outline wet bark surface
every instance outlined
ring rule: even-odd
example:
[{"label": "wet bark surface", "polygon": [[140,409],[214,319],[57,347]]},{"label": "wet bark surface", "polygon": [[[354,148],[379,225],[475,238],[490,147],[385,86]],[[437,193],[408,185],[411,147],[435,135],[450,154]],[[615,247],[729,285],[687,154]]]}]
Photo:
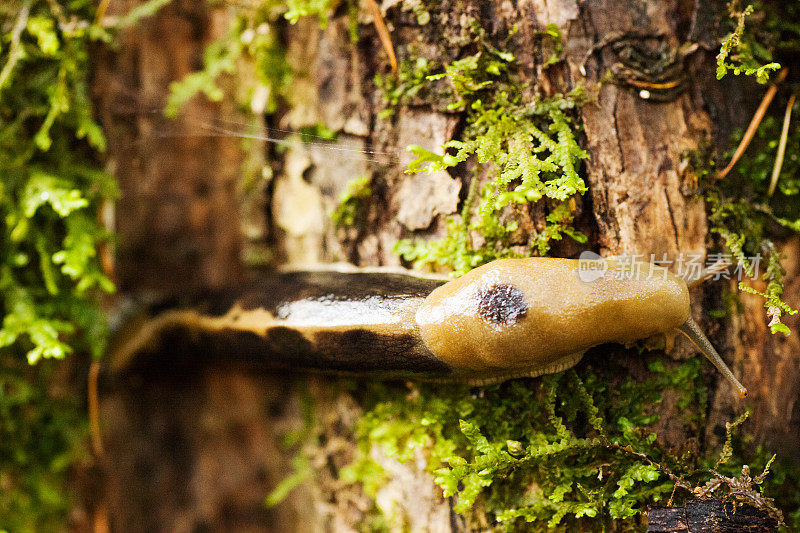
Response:
[{"label": "wet bark surface", "polygon": [[[195,2],[177,1],[124,35],[119,50],[98,52],[93,91],[109,141],[109,167],[119,180],[117,274],[123,296],[178,294],[222,286],[242,275],[242,256],[251,245],[270,242],[282,263],[348,260],[361,265],[400,264],[392,249],[398,237],[442,235],[444,217],[457,211],[467,191],[466,172],[440,173],[421,179],[401,172],[410,157],[399,148],[413,143],[432,149],[457,135],[463,117],[445,110],[446,103],[421,97],[400,108],[390,120],[377,119],[381,97],[371,79],[388,70],[372,26],[361,24],[362,41],[351,44],[347,15],[336,15],[324,30],[312,19],[286,28],[288,61],[297,71],[290,112],[277,118],[274,127],[296,129],[321,123],[340,133],[333,148],[295,145],[273,162],[275,177],[243,192],[239,175],[251,161],[235,137],[198,135],[203,121],[242,121],[229,97],[216,105],[199,98],[190,102],[186,118],[172,124],[151,111],[163,108],[169,83],[200,67],[202,51],[230,22],[230,5],[210,10]],[[112,527],[115,531],[287,531],[352,530],[370,506],[363,494],[338,486],[331,476],[291,494],[285,503],[267,511],[263,497],[292,471],[291,455],[279,445],[287,430],[302,428],[302,397],[309,393],[328,422],[328,450],[318,460],[333,471],[351,457],[353,446],[342,429],[358,417],[359,407],[328,378],[315,378],[301,387],[293,387],[289,376],[265,375],[219,365],[202,368],[165,366],[161,371],[104,383],[101,408],[106,450],[105,495]],[[704,90],[713,76],[713,51],[702,47],[681,61],[678,71],[686,79],[674,94],[643,98],[639,87],[604,84],[595,103],[584,106],[587,193],[578,204],[578,221],[592,238],[588,246],[607,254],[702,255],[710,243],[703,200],[696,195],[694,170],[685,164],[684,153],[709,143],[725,144],[731,127],[747,120],[740,104],[747,93],[737,80],[726,93]],[[432,22],[420,27],[408,12],[387,5],[387,16],[399,57],[413,54],[449,62],[471,48],[465,17],[475,17],[490,35],[505,33],[516,23],[520,30],[508,44],[527,76],[550,94],[595,81],[620,61],[621,42],[674,51],[695,33],[712,34],[693,2],[560,1],[444,2],[432,9]],[[800,444],[798,337],[770,336],[759,297],[742,294],[745,314],[736,316],[730,329],[706,324],[713,340],[752,394],[744,404],[725,384],[713,384],[706,428],[683,424],[674,397],[655,408],[663,420],[656,431],[664,443],[680,448],[697,431],[713,441],[724,435],[724,424],[748,405],[754,409],[748,431],[778,450],[796,455]],[[465,527],[421,467],[380,459],[396,479],[381,497],[395,500],[412,530],[455,531]],[[365,173],[373,175],[373,197],[362,229],[338,230],[327,216],[352,178]],[[565,61],[545,71],[538,32],[552,21],[565,33]],[[783,243],[787,269],[785,294],[790,305],[800,306],[800,240]],[[713,285],[693,292],[695,318],[704,317],[707,304],[716,304],[722,288]],[[522,228],[545,215],[536,207],[519,215]],[[634,376],[647,371],[634,357],[626,362]],[[580,249],[564,244],[553,253],[572,256]],[[680,344],[671,357],[684,358],[691,352]],[[122,12],[137,2],[111,3]],[[795,316],[786,322],[795,333],[800,325]],[[232,87],[248,81],[227,78],[222,81]],[[351,149],[381,152],[370,157]]]}]

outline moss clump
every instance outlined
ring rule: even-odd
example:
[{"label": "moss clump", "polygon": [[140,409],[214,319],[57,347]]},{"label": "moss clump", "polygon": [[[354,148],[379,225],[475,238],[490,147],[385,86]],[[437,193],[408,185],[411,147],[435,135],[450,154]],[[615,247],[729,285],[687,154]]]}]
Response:
[{"label": "moss clump", "polygon": [[246,96],[248,107],[262,109],[268,113],[273,113],[281,100],[287,97],[292,77],[292,70],[286,59],[286,52],[275,27],[282,17],[294,24],[303,16],[316,14],[320,19],[320,24],[327,24],[329,4],[328,0],[284,2],[268,1],[249,9],[240,9],[227,32],[206,48],[203,55],[203,69],[192,73],[170,85],[170,93],[165,110],[166,116],[174,118],[184,104],[197,94],[203,94],[212,101],[220,101],[224,94],[217,82],[222,75],[236,72],[242,57],[252,59],[258,84],[253,84],[253,91]]},{"label": "moss clump", "polygon": [[[0,305],[3,317],[0,329],[0,348],[8,347],[25,352],[31,364],[42,358],[60,358],[78,347],[88,349],[98,356],[103,350],[103,321],[91,298],[91,289],[113,290],[111,283],[102,273],[96,249],[110,237],[95,220],[100,204],[117,194],[113,180],[101,170],[96,154],[106,147],[100,128],[92,119],[86,81],[89,66],[88,47],[92,41],[111,39],[106,30],[91,22],[94,12],[91,1],[72,3],[69,9],[53,11],[47,2],[15,2],[0,11],[4,39],[12,45],[2,49],[4,66],[0,75],[0,190]],[[77,21],[88,21],[85,27]]]},{"label": "moss clump", "polygon": [[87,433],[87,426],[82,410],[73,398],[63,394],[55,395],[47,389],[54,376],[54,365],[45,361],[35,368],[26,368],[26,364],[12,358],[3,358],[0,368],[0,488],[0,527],[15,532],[56,531],[63,529],[72,500],[66,492],[65,481],[70,468],[85,452],[80,445]]},{"label": "moss clump", "polygon": [[[93,1],[54,2],[30,0],[13,0],[0,5],[0,180],[0,403],[0,526],[13,531],[62,530],[70,502],[64,484],[68,467],[81,452],[78,445],[85,433],[82,407],[64,392],[55,400],[51,389],[67,390],[66,376],[53,375],[50,359],[76,352],[100,357],[104,350],[107,322],[96,302],[100,292],[115,289],[101,267],[101,249],[112,237],[97,220],[102,205],[117,195],[115,181],[103,170],[99,155],[105,148],[105,137],[93,118],[87,83],[90,69],[90,47],[113,41],[114,31],[152,13],[165,4],[165,0],[150,0],[117,20],[116,27],[108,27]],[[38,368],[27,368],[27,364],[39,363]],[[51,388],[51,380],[62,382]]]},{"label": "moss clump", "polygon": [[[759,291],[745,282],[739,282],[739,290],[764,297],[771,333],[791,334],[788,327],[780,321],[783,315],[798,313],[782,300],[783,292],[781,258],[773,241],[782,234],[800,233],[800,160],[797,155],[800,144],[800,131],[794,123],[786,138],[786,155],[776,181],[772,179],[782,127],[780,121],[771,115],[760,122],[753,141],[744,156],[724,179],[716,180],[712,168],[697,153],[691,156],[708,206],[710,231],[720,235],[727,253],[716,253],[720,258],[735,261],[737,278],[747,277],[765,282],[766,290]],[[800,4],[775,1],[756,2],[741,9],[738,2],[729,3],[729,13],[736,26],[723,41],[717,60],[717,77],[722,78],[728,69],[754,77],[761,83],[765,83],[771,71],[778,69],[781,65],[772,61],[773,54],[791,61],[800,49],[800,30],[795,22],[800,16]],[[744,135],[740,130],[732,137],[732,146],[738,146]],[[758,18],[757,23],[746,27],[747,17]],[[733,148],[721,158],[728,161],[734,153]],[[736,302],[729,302],[728,307],[734,307]],[[716,314],[724,317],[728,311]]]},{"label": "moss clump", "polygon": [[374,83],[382,92],[384,100],[388,106],[379,113],[379,118],[386,119],[392,116],[396,106],[409,103],[416,98],[424,95],[430,88],[429,77],[432,72],[432,64],[424,58],[418,57],[413,59],[407,58],[402,60],[399,65],[397,75],[375,75]]},{"label": "moss clump", "polygon": [[[739,283],[740,290],[764,296],[772,332],[789,334],[789,329],[779,320],[782,314],[793,314],[797,312],[782,300],[783,286],[782,282],[783,270],[780,264],[780,256],[773,242],[777,229],[782,227],[788,232],[800,233],[800,158],[796,155],[800,147],[800,129],[795,126],[790,130],[784,162],[773,194],[768,194],[781,126],[780,122],[773,117],[767,117],[762,121],[747,153],[737,164],[731,173],[721,180],[704,179],[702,183],[709,208],[710,231],[720,235],[729,254],[721,254],[723,258],[732,258],[744,278],[760,279],[766,283],[766,291],[756,291],[744,281]],[[738,132],[733,138],[734,146],[740,141],[742,133]],[[727,160],[732,154],[732,150],[723,157]]]},{"label": "moss clump", "polygon": [[[418,157],[409,164],[408,173],[451,169],[471,159],[475,162],[470,192],[459,215],[447,218],[447,234],[443,239],[429,242],[401,240],[395,250],[418,267],[426,265],[451,267],[457,275],[495,259],[521,256],[520,243],[542,256],[549,251],[551,241],[568,236],[583,243],[587,238],[570,226],[573,215],[569,201],[572,196],[586,192],[586,186],[578,171],[581,159],[588,157],[576,142],[577,128],[569,112],[584,101],[584,92],[580,87],[566,95],[522,101],[520,87],[515,85],[513,71],[515,60],[512,54],[500,51],[484,43],[481,51],[444,66],[444,72],[426,76],[431,81],[447,78],[452,86],[450,109],[466,111],[466,126],[461,139],[450,141],[441,147],[442,155],[419,146],[408,147]],[[534,230],[525,243],[514,242],[518,227],[517,222],[502,222],[504,215],[543,199],[548,199],[549,212],[544,227]],[[480,174],[487,168],[493,177],[480,184]]]},{"label": "moss clump", "polygon": [[[759,448],[753,454],[746,438],[737,432],[747,413],[728,426],[724,445],[717,455],[693,439],[676,448],[662,445],[653,431],[660,421],[652,409],[668,396],[682,415],[670,423],[692,434],[705,424],[706,394],[700,357],[682,363],[666,362],[657,354],[646,357],[647,379],[637,380],[629,376],[634,369],[612,356],[599,361],[591,354],[576,369],[534,380],[518,380],[487,387],[396,384],[371,382],[355,388],[353,394],[366,411],[352,429],[359,446],[353,461],[337,471],[339,491],[356,484],[374,498],[387,480],[387,474],[375,458],[376,452],[400,462],[415,461],[421,452],[426,458],[426,468],[445,495],[455,497],[455,508],[474,528],[511,531],[568,531],[635,530],[643,527],[643,512],[650,503],[681,505],[701,491],[715,497],[757,505],[779,516],[776,506],[789,511],[789,524],[799,515],[797,495],[785,487],[797,485],[797,469]],[[298,471],[277,488],[270,498],[271,505],[306,478],[331,475],[318,456],[326,449],[324,431],[312,431],[313,436],[294,463]],[[380,511],[374,508],[365,520],[388,527],[401,517],[380,517]]]},{"label": "moss clump", "polygon": [[334,211],[330,214],[331,218],[336,225],[340,227],[350,227],[356,225],[359,215],[362,211],[362,202],[367,199],[372,195],[371,182],[371,177],[367,175],[362,175],[350,181],[347,186],[347,191],[340,196],[339,200],[339,204]]},{"label": "moss clump", "polygon": [[328,25],[330,11],[336,2],[332,0],[286,0],[282,2],[278,1],[266,2],[266,4],[273,6],[279,6],[284,3],[287,9],[283,15],[285,19],[294,24],[301,18],[308,16],[315,16],[319,19],[320,27],[324,28]]},{"label": "moss clump", "polygon": [[755,5],[748,5],[741,10],[738,1],[733,1],[728,4],[730,18],[735,21],[735,28],[722,41],[720,50],[716,58],[717,64],[716,78],[721,80],[730,69],[735,75],[744,74],[748,76],[754,76],[760,84],[766,83],[769,79],[770,73],[780,68],[780,64],[773,61],[772,52],[758,41],[752,32],[746,32],[746,22],[748,17],[754,13]]},{"label": "moss clump", "polygon": [[[375,446],[384,455],[405,463],[422,449],[427,459],[426,467],[446,496],[456,496],[455,508],[472,522],[504,530],[528,529],[599,530],[606,526],[621,529],[641,525],[640,514],[647,504],[669,500],[677,480],[692,486],[716,476],[704,466],[711,461],[699,453],[696,442],[681,449],[669,449],[659,444],[651,428],[659,421],[651,409],[669,392],[685,414],[681,423],[694,428],[702,426],[706,391],[700,371],[702,359],[667,365],[657,357],[650,356],[647,379],[639,382],[629,377],[630,369],[619,365],[614,358],[595,365],[591,358],[576,369],[535,380],[519,380],[479,389],[462,386],[419,385],[411,388],[382,384],[369,384],[356,394],[366,409],[364,415],[354,426],[360,449],[356,459],[339,477],[365,484],[373,496],[385,478],[382,468],[373,460]],[[676,504],[692,494],[680,491],[673,496]]]}]

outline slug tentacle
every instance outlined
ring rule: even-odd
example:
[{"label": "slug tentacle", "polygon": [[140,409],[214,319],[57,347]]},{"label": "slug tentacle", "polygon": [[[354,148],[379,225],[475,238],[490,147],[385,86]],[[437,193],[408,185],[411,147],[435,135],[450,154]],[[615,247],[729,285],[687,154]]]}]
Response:
[{"label": "slug tentacle", "polygon": [[678,328],[681,332],[689,338],[736,389],[741,399],[747,397],[747,389],[740,383],[726,364],[714,348],[691,316],[689,316],[684,324]]}]

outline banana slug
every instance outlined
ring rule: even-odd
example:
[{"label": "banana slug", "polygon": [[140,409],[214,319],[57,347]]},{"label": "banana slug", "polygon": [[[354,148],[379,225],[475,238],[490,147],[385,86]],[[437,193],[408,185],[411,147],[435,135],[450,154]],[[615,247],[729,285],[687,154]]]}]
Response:
[{"label": "banana slug", "polygon": [[273,368],[481,384],[558,372],[575,365],[587,349],[603,343],[625,343],[678,330],[686,334],[744,398],[746,392],[691,317],[687,283],[664,268],[646,263],[635,263],[636,276],[619,276],[619,265],[609,260],[607,271],[588,282],[579,276],[579,260],[551,258],[498,259],[449,282],[417,275],[373,270],[349,272],[323,271],[291,272],[264,276],[243,290],[227,291],[205,308],[169,310],[131,327],[117,338],[109,359],[112,371],[123,371],[143,354],[180,353],[261,363]]}]

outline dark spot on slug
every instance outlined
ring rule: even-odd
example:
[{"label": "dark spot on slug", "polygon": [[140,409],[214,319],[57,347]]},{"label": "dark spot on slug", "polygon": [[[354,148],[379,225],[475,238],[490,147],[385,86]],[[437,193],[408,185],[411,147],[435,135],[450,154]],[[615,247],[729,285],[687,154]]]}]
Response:
[{"label": "dark spot on slug", "polygon": [[485,320],[500,325],[512,325],[519,321],[527,312],[528,306],[523,293],[519,288],[509,284],[497,284],[487,287],[481,288],[477,294],[479,315]]}]

